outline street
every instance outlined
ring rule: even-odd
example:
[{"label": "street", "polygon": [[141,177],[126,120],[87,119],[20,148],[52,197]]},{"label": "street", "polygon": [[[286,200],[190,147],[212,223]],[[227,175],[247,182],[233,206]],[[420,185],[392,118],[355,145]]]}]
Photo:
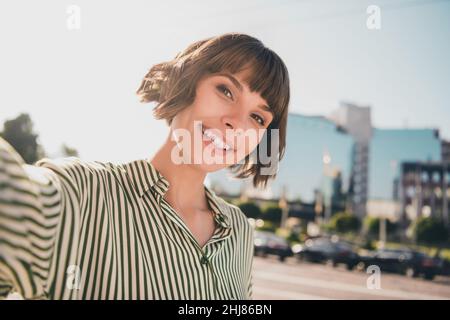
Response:
[{"label": "street", "polygon": [[260,299],[306,300],[315,299],[435,299],[450,299],[450,277],[437,276],[433,281],[428,281],[421,278],[411,278],[401,275],[386,273],[381,273],[379,289],[367,287],[368,278],[374,275],[360,271],[347,271],[342,265],[335,268],[330,266],[303,262],[299,263],[294,258],[289,258],[284,262],[280,262],[274,257],[261,258],[255,256],[253,272],[254,281],[253,288],[253,299]]}]

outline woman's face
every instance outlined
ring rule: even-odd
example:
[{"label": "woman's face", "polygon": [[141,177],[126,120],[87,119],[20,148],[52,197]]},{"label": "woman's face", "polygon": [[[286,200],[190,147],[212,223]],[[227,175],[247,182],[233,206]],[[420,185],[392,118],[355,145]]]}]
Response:
[{"label": "woman's face", "polygon": [[174,118],[171,125],[171,135],[177,142],[178,150],[182,149],[181,153],[185,162],[198,166],[204,171],[213,172],[237,163],[243,159],[255,149],[261,141],[267,128],[273,119],[273,115],[266,102],[257,92],[250,92],[248,85],[243,81],[247,75],[245,70],[235,74],[219,73],[206,76],[199,81],[197,85],[195,99],[193,103],[178,113]]}]

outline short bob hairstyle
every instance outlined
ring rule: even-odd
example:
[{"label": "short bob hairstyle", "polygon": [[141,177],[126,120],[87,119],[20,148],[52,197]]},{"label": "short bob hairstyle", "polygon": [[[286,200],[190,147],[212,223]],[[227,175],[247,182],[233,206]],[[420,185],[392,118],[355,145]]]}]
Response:
[{"label": "short bob hairstyle", "polygon": [[155,119],[165,119],[169,126],[177,113],[194,102],[197,84],[204,76],[222,72],[237,73],[250,67],[249,77],[244,80],[252,92],[257,92],[265,99],[272,110],[274,116],[265,133],[263,139],[268,139],[266,155],[272,159],[270,143],[271,129],[278,129],[279,143],[277,169],[273,175],[261,174],[263,165],[260,161],[252,162],[250,157],[261,154],[261,143],[242,161],[229,167],[238,179],[253,177],[253,186],[258,187],[266,187],[268,180],[275,178],[279,162],[284,156],[286,144],[286,133],[288,109],[290,97],[290,90],[288,70],[280,57],[259,40],[246,34],[236,33],[228,33],[221,35],[201,40],[193,43],[176,55],[174,59],[154,65],[145,76],[137,92],[141,102],[156,102],[153,112]]}]

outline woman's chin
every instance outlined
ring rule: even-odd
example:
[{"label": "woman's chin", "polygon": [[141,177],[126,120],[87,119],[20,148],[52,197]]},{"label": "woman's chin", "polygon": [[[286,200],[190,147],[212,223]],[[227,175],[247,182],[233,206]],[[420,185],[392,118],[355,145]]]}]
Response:
[{"label": "woman's chin", "polygon": [[213,164],[201,163],[199,164],[194,164],[198,169],[206,173],[212,173],[221,170],[230,166],[229,164]]}]

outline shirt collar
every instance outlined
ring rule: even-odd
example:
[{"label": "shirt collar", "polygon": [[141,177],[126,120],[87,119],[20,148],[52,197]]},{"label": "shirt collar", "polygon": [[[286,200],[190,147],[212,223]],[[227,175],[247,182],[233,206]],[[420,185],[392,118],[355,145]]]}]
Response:
[{"label": "shirt collar", "polygon": [[[153,166],[149,160],[144,159],[142,160],[136,160],[123,165],[127,173],[130,178],[135,189],[141,198],[149,189],[155,192],[159,198],[162,198],[169,188],[170,184],[168,180]],[[205,192],[208,202],[216,217],[216,221],[222,226],[226,228],[231,228],[230,213],[230,207],[225,201],[217,196],[214,191],[204,185]]]}]

